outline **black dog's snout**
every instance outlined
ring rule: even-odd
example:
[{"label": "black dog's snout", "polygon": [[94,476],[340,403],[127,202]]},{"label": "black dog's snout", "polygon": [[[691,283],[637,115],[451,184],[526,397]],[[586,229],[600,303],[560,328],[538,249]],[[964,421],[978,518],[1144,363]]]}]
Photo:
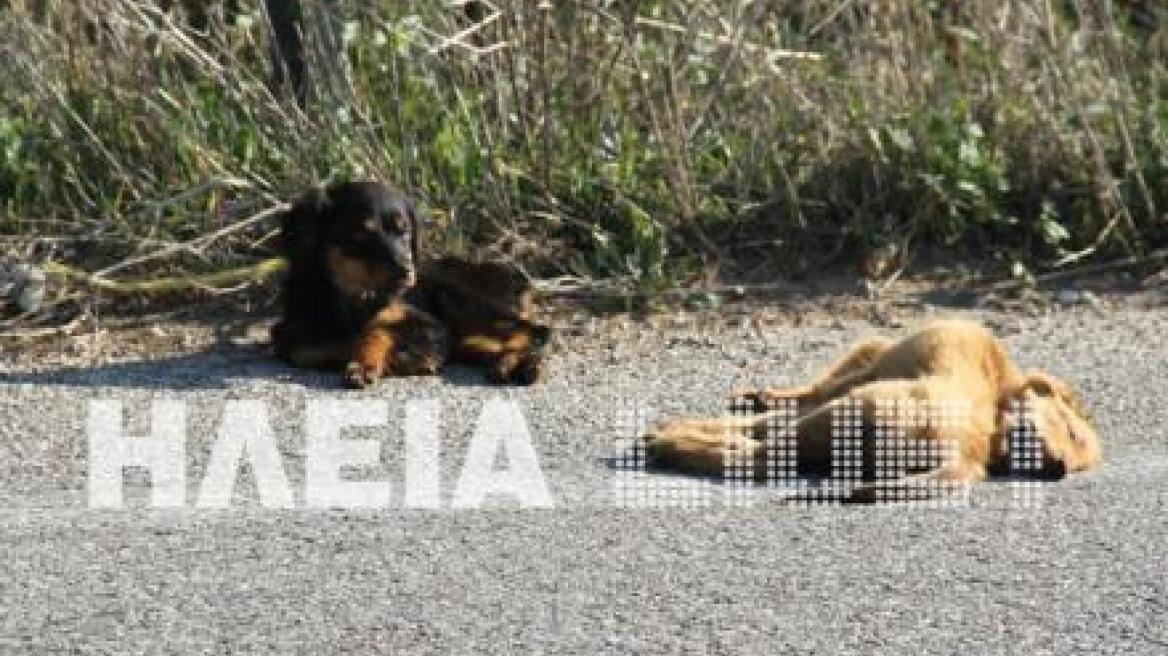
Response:
[{"label": "black dog's snout", "polygon": [[551,336],[551,331],[549,327],[541,324],[532,324],[531,334],[532,344],[534,348],[539,349],[544,347],[550,342]]},{"label": "black dog's snout", "polygon": [[383,259],[389,262],[395,271],[404,274],[414,273],[415,267],[412,252],[408,239],[400,236],[387,235],[382,237],[379,241],[381,247]]}]

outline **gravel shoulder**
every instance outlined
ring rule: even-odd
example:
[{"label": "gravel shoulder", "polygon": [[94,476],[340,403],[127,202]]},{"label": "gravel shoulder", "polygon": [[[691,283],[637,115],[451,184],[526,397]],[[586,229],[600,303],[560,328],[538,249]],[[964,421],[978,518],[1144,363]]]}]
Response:
[{"label": "gravel shoulder", "polygon": [[[441,377],[388,381],[371,391],[338,390],[336,376],[291,370],[271,360],[258,342],[263,327],[166,324],[128,334],[112,330],[80,336],[73,346],[32,347],[0,354],[0,600],[0,651],[16,653],[487,653],[1168,654],[1165,503],[1168,499],[1168,408],[1162,401],[1168,310],[1108,303],[1032,312],[966,311],[992,325],[1024,365],[1040,365],[1079,384],[1095,413],[1108,451],[1102,470],[1043,487],[1040,502],[1017,508],[1006,483],[989,483],[976,490],[969,508],[792,508],[761,494],[750,507],[732,507],[716,485],[678,508],[626,508],[617,502],[611,460],[618,440],[629,436],[628,414],[667,416],[719,411],[724,391],[745,385],[793,382],[813,373],[853,339],[874,332],[897,334],[928,318],[931,308],[891,313],[793,313],[779,306],[659,317],[649,321],[565,317],[548,382],[529,389],[490,388],[472,371],[457,369]],[[264,403],[293,490],[304,487],[304,408],[325,398],[386,401],[388,424],[350,434],[381,442],[381,467],[358,474],[392,482],[391,507],[373,510],[264,509],[258,505],[251,474],[243,473],[229,509],[146,509],[145,477],[128,474],[128,510],[97,511],[86,508],[87,401],[122,400],[130,431],[145,432],[150,401],[173,398],[187,403],[186,462],[192,499],[228,401],[247,399]],[[436,399],[441,403],[441,477],[455,482],[485,403],[496,398],[517,400],[556,507],[523,510],[503,499],[476,510],[403,508],[403,412],[409,400]]]}]

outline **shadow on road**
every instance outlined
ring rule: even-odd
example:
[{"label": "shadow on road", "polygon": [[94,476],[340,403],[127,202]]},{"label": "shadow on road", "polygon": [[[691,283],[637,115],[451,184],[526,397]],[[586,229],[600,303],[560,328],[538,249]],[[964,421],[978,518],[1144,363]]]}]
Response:
[{"label": "shadow on road", "polygon": [[[5,373],[0,379],[0,388],[6,385],[51,385],[77,387],[107,388],[111,387],[168,390],[226,389],[264,382],[321,390],[343,390],[340,372],[299,369],[276,360],[264,346],[217,344],[198,352],[88,366],[72,366],[39,371]],[[451,365],[440,375],[444,383],[455,386],[490,386],[480,371]]]}]

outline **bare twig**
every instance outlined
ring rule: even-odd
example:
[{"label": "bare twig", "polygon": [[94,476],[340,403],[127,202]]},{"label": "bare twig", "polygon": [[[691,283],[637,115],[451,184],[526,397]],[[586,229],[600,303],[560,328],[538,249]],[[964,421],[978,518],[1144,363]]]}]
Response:
[{"label": "bare twig", "polygon": [[183,243],[173,244],[156,251],[136,257],[129,258],[91,274],[92,279],[101,279],[110,274],[143,263],[165,258],[181,252],[197,252],[224,236],[240,231],[248,227],[267,220],[276,215],[289,209],[287,204],[282,204],[267,208],[246,218],[209,233]]},{"label": "bare twig", "polygon": [[506,46],[506,43],[497,43],[487,47],[480,47],[466,41],[466,39],[502,17],[502,12],[495,11],[481,21],[462,30],[453,35],[446,37],[440,42],[427,50],[427,54],[432,56],[442,52],[448,48],[455,45],[462,47],[479,55],[485,54]]},{"label": "bare twig", "polygon": [[79,313],[67,322],[62,324],[43,327],[0,332],[0,340],[28,340],[41,339],[69,333],[81,324],[88,315],[85,313]]},{"label": "bare twig", "polygon": [[1145,255],[1133,255],[1099,263],[1032,276],[1028,279],[1014,279],[987,283],[983,283],[979,288],[995,291],[1004,291],[1081,276],[1137,266],[1168,259],[1168,248],[1163,248],[1151,252]]},{"label": "bare twig", "polygon": [[[752,52],[763,53],[766,57],[774,59],[794,59],[818,61],[823,59],[823,55],[819,53],[772,48],[749,42],[742,42],[741,47]],[[647,17],[639,16],[634,20],[636,24],[656,29],[683,34],[689,33],[689,29],[681,25]],[[717,35],[700,32],[692,32],[699,38],[725,45],[735,46],[736,42],[733,36]]]}]

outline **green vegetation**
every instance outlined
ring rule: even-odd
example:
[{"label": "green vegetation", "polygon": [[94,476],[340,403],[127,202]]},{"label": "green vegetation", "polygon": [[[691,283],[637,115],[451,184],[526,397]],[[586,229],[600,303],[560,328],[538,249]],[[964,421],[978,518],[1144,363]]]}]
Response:
[{"label": "green vegetation", "polygon": [[[194,22],[173,3],[123,0],[9,0],[0,3],[0,230],[8,247],[35,243],[40,254],[95,271],[211,270],[255,260],[273,224],[264,220],[199,241],[318,180],[371,175],[394,181],[422,198],[432,216],[436,248],[487,252],[520,260],[539,276],[621,277],[648,286],[687,280],[719,253],[724,271],[785,270],[843,264],[889,242],[1039,268],[1113,253],[1141,253],[1168,241],[1168,7],[1155,0],[1006,0],[986,3],[933,0],[758,2],[715,0],[611,3],[499,0],[467,10],[431,0],[343,2],[346,72],[322,59],[320,31],[306,30],[313,90],[303,108],[287,90],[273,86],[271,30],[257,2],[208,3],[207,15]],[[134,264],[130,258],[162,249],[169,255]]]}]

